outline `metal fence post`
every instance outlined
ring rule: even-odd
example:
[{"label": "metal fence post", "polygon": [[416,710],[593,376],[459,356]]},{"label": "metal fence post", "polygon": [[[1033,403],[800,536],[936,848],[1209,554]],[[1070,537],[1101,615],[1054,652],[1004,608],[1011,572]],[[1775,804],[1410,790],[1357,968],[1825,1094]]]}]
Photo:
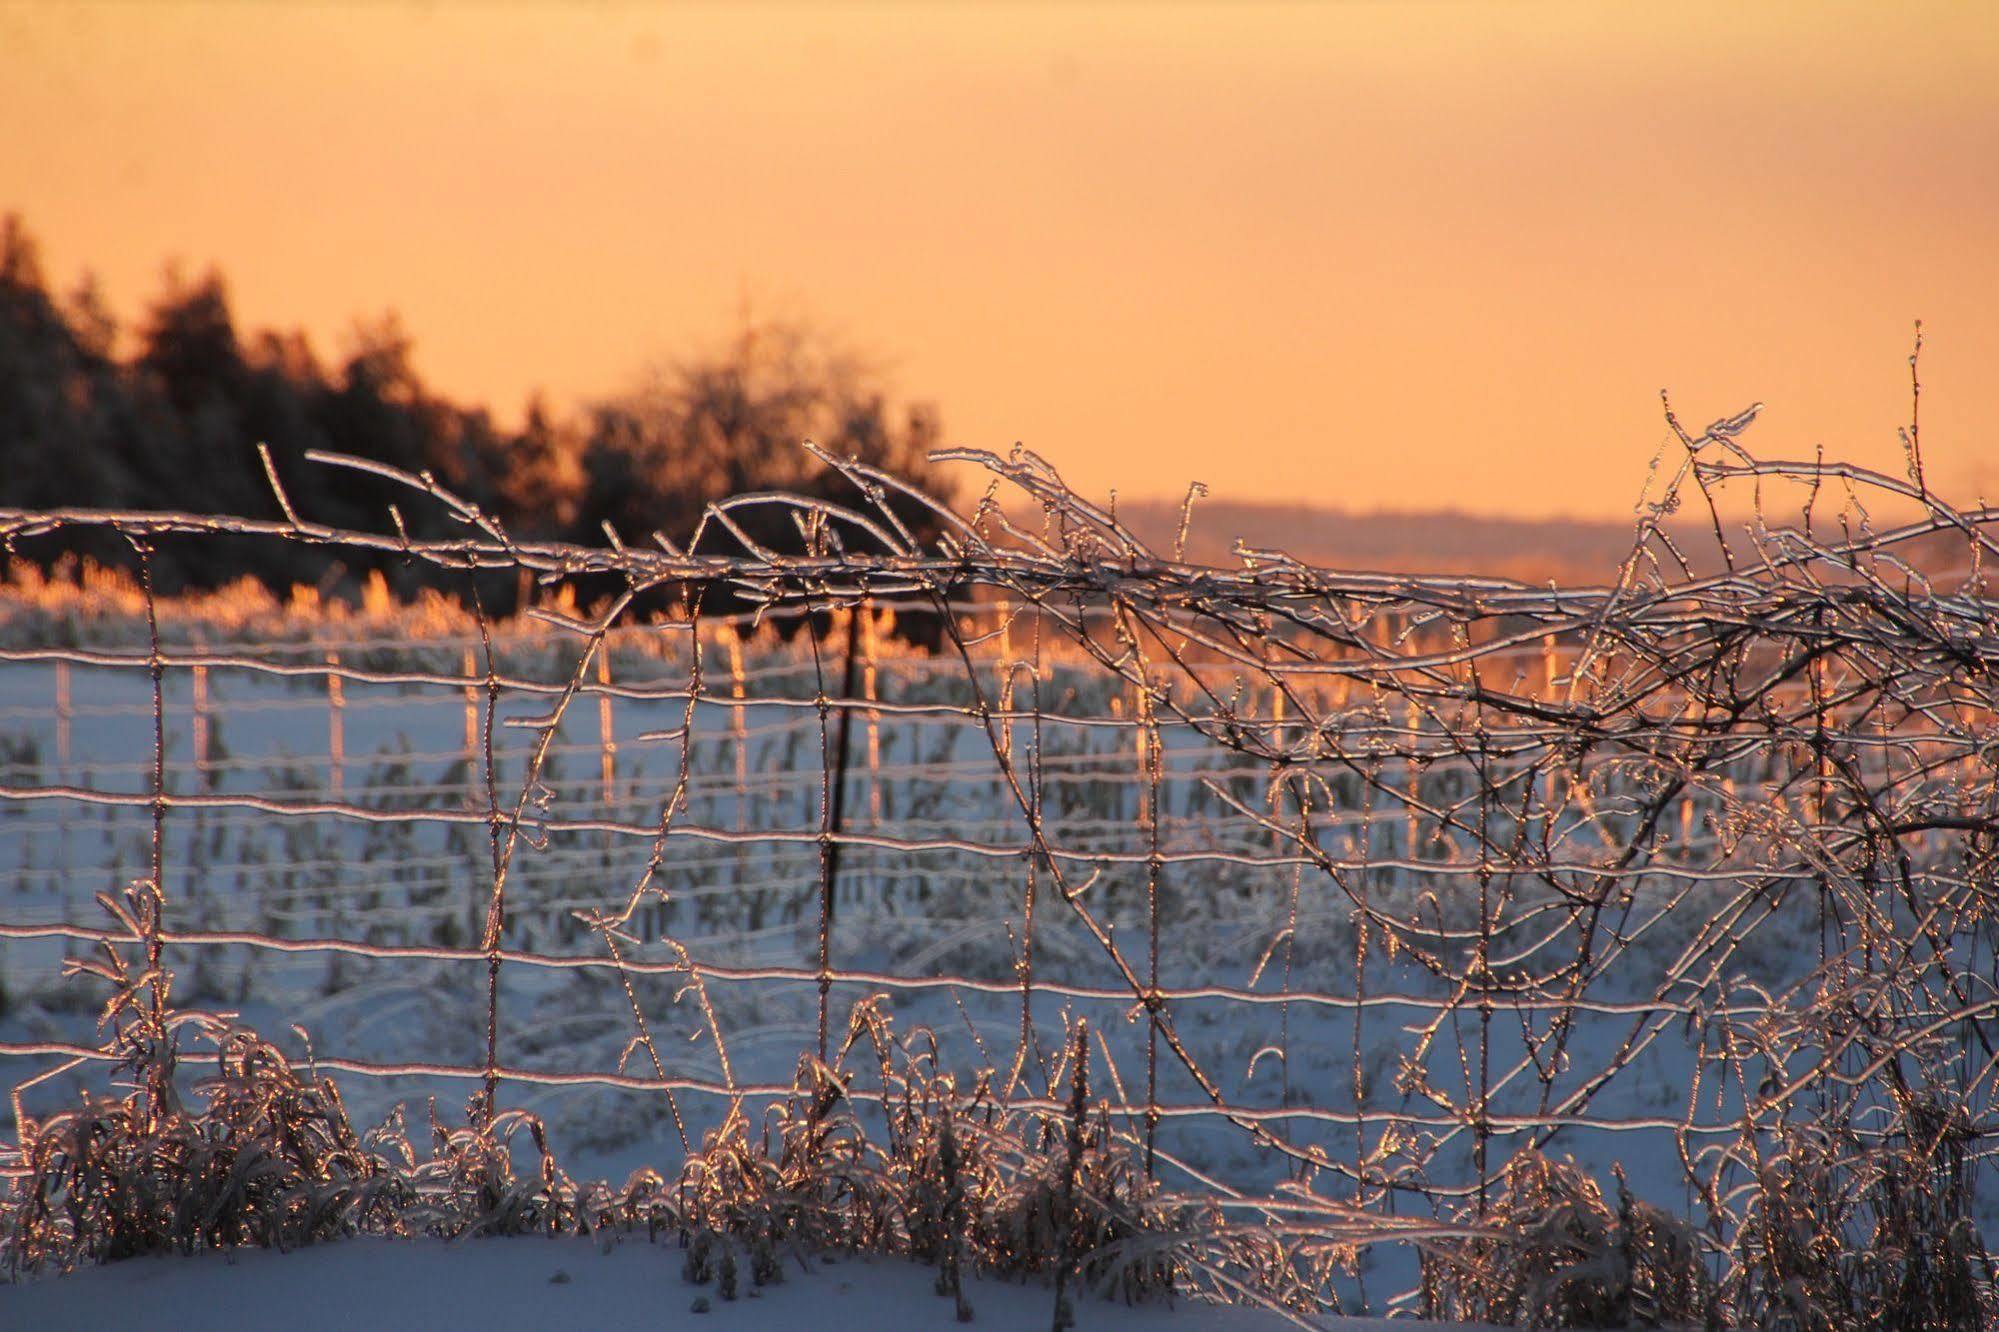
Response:
[{"label": "metal fence post", "polygon": [[343,680],[339,673],[340,660],[338,650],[327,650],[325,661],[329,668],[327,675],[329,761],[328,785],[330,794],[337,799],[344,791],[345,739],[344,713],[345,705]]}]

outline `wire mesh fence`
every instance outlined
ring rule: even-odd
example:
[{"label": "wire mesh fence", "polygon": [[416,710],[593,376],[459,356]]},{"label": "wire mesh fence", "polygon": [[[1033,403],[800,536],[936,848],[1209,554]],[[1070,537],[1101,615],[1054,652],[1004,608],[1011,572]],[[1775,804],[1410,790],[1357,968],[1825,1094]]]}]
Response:
[{"label": "wire mesh fence", "polygon": [[[1150,548],[1031,455],[975,457],[1022,502],[957,514],[871,469],[826,456],[855,486],[852,507],[759,494],[717,505],[690,538],[586,548],[519,541],[423,477],[392,476],[463,523],[455,541],[340,530],[283,519],[90,511],[0,514],[8,546],[86,528],[122,536],[143,572],[161,544],[251,537],[399,557],[476,606],[475,578],[517,574],[541,589],[525,617],[453,637],[326,633],[305,641],[227,641],[190,630],[147,585],[138,640],[0,642],[0,940],[10,992],[54,996],[66,955],[108,945],[174,976],[172,996],[302,1027],[301,1059],[393,1100],[455,1087],[489,1117],[513,1098],[602,1149],[691,1150],[735,1109],[792,1095],[799,1057],[832,1067],[856,1104],[889,1095],[846,1057],[882,1011],[926,1032],[939,1060],[1010,1107],[1061,1118],[1087,1077],[1093,1111],[1157,1179],[1300,1232],[1336,1224],[1349,1255],[1322,1298],[1377,1308],[1385,1281],[1432,1308],[1454,1307],[1429,1223],[1489,1228],[1518,1213],[1529,1167],[1556,1153],[1685,1218],[1738,1315],[1780,1284],[1769,1238],[1782,1198],[1825,1195],[1818,1220],[1856,1253],[1917,1192],[1958,1240],[1990,1232],[1975,1186],[1988,1176],[1999,952],[1992,908],[1999,848],[1999,628],[1984,577],[1999,512],[1953,508],[1920,483],[1835,464],[1756,462],[1735,443],[1746,416],[1695,435],[1613,582],[1589,588],[1322,571],[1249,546],[1224,570]],[[120,1055],[49,999],[0,1046],[19,1123]],[[1711,573],[1669,539],[1663,517],[1689,504],[1715,515]],[[750,506],[787,510],[798,534],[790,554],[765,548],[737,518]],[[1369,1239],[1429,1244],[1421,1287]],[[1795,522],[1767,517],[1764,490],[1789,483],[1805,498]],[[582,580],[616,589],[586,610],[563,591]],[[132,883],[157,909],[114,911]]]}]

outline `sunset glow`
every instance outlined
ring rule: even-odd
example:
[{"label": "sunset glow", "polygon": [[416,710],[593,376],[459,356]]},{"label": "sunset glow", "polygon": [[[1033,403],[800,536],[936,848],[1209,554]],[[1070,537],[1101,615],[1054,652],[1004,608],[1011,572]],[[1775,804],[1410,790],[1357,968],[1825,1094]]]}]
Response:
[{"label": "sunset glow", "polygon": [[164,260],[223,268],[245,325],[303,325],[330,352],[356,318],[399,311],[432,383],[512,416],[536,388],[560,406],[623,387],[643,364],[725,333],[748,308],[810,316],[880,358],[901,393],[939,404],[951,444],[1038,449],[1086,489],[1165,497],[1198,477],[1232,498],[1534,514],[1627,514],[1663,437],[1658,390],[1699,423],[1765,400],[1757,451],[1775,457],[1829,452],[1897,468],[1912,320],[1926,321],[1924,434],[1940,484],[1999,491],[1999,11],[1990,6],[1545,7],[1369,4],[1269,7],[567,6],[434,3],[318,6],[0,5],[0,200],[40,234],[61,285],[93,266],[127,320],[157,293]]}]

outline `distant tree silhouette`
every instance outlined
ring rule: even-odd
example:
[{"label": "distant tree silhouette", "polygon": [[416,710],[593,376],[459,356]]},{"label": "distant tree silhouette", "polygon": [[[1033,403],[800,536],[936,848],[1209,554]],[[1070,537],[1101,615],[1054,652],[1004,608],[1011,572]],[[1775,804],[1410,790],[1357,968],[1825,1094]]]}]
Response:
[{"label": "distant tree silhouette", "polygon": [[558,421],[539,392],[528,399],[523,430],[511,437],[486,429],[470,442],[469,464],[488,480],[486,498],[495,511],[518,519],[532,514],[535,533],[567,533],[573,531],[583,491],[582,448],[581,432],[576,426]]},{"label": "distant tree silhouette", "polygon": [[[727,495],[774,488],[852,501],[851,487],[799,447],[806,440],[922,480],[937,432],[934,414],[918,408],[896,415],[864,365],[800,325],[750,326],[712,353],[655,369],[632,391],[562,420],[536,395],[520,430],[501,430],[484,407],[458,405],[427,388],[414,366],[412,340],[393,315],[356,325],[349,353],[329,370],[300,332],[239,331],[225,278],[213,268],[190,280],[175,270],[134,330],[131,357],[118,360],[119,327],[89,276],[62,301],[51,294],[36,241],[15,215],[0,221],[0,504],[15,507],[144,507],[279,517],[255,445],[267,443],[290,498],[303,517],[339,526],[378,528],[395,501],[415,536],[456,532],[440,506],[422,504],[379,477],[307,463],[310,450],[340,452],[432,475],[524,536],[601,541],[604,522],[635,541],[658,529],[684,541],[708,504]],[[155,568],[163,586],[211,585],[250,571],[275,587],[361,575],[372,562],[396,583],[404,574],[392,558],[333,566],[328,556],[293,543],[198,543],[162,549]],[[799,542],[789,519],[767,507],[740,517],[757,542],[788,550]],[[20,552],[46,561],[69,549],[112,563],[130,562],[130,550],[85,536]],[[504,609],[513,588],[481,589]]]},{"label": "distant tree silhouette", "polygon": [[[801,323],[765,323],[745,327],[731,340],[701,357],[656,368],[630,393],[595,405],[582,457],[583,492],[573,531],[585,540],[606,522],[626,537],[641,540],[658,530],[680,543],[694,531],[707,504],[728,496],[775,490],[852,503],[858,497],[850,483],[799,447],[808,439],[839,458],[851,457],[909,477],[930,471],[926,456],[939,437],[934,413],[916,406],[897,419],[863,362]],[[762,547],[795,551],[801,540],[789,515],[774,506],[738,510],[734,519]],[[706,550],[740,552],[741,546],[719,528],[703,541]],[[922,528],[929,515],[906,504],[905,519]]]},{"label": "distant tree silhouette", "polygon": [[111,334],[97,319],[75,328],[47,291],[37,244],[14,216],[0,220],[0,499],[23,508],[81,504],[118,505],[133,503],[141,493],[140,479],[130,469],[143,429],[117,367],[108,357]]},{"label": "distant tree silhouette", "polygon": [[[701,553],[746,554],[742,540],[719,524],[701,525],[706,507],[724,498],[774,490],[868,508],[851,482],[800,447],[808,439],[837,458],[853,458],[944,491],[926,457],[940,436],[934,412],[918,405],[896,415],[866,364],[825,336],[798,322],[747,324],[735,337],[699,356],[653,368],[633,391],[593,406],[581,454],[582,492],[570,534],[578,541],[599,540],[606,524],[625,541],[644,542],[656,531],[683,546],[701,529]],[[760,549],[797,554],[805,544],[789,509],[767,504],[733,509],[734,525]],[[891,499],[904,523],[922,538],[934,535],[934,518],[928,510],[899,496]],[[903,634],[929,640],[936,628],[919,615],[899,620]],[[842,527],[840,537],[850,550],[867,550],[873,543],[853,528]],[[726,592],[710,592],[704,604],[709,610],[726,611],[737,604]]]},{"label": "distant tree silhouette", "polygon": [[208,407],[226,404],[243,396],[249,371],[239,347],[225,284],[213,268],[192,284],[183,281],[177,270],[169,270],[168,292],[153,308],[142,334],[143,346],[136,362],[137,371],[151,379],[171,406],[183,416],[191,416]]}]

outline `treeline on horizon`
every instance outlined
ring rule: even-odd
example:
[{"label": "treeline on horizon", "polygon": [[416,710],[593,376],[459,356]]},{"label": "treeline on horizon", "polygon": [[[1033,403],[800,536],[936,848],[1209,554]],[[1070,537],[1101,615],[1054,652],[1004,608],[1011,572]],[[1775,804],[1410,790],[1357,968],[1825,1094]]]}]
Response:
[{"label": "treeline on horizon", "polygon": [[[862,365],[796,325],[751,326],[709,355],[654,369],[633,391],[558,416],[536,395],[519,429],[502,429],[486,406],[456,403],[425,384],[412,364],[412,343],[392,315],[357,325],[349,352],[329,364],[299,331],[239,330],[224,277],[215,268],[190,281],[169,270],[162,293],[124,334],[91,275],[60,295],[49,285],[36,240],[17,215],[0,220],[0,507],[148,509],[281,519],[255,445],[267,444],[288,497],[302,518],[344,528],[386,531],[393,502],[415,538],[463,536],[444,508],[382,478],[307,461],[310,449],[341,453],[435,476],[443,486],[494,516],[516,537],[603,545],[607,522],[626,542],[648,542],[656,530],[681,543],[712,500],[767,488],[852,503],[855,488],[799,447],[808,438],[837,455],[857,457],[944,494],[948,488],[925,456],[939,438],[936,414],[918,405],[896,411]],[[376,568],[405,593],[413,576],[396,557],[247,538],[166,541],[151,560],[160,591],[217,586],[248,574],[281,592],[298,583],[345,586]],[[99,530],[19,541],[13,555],[47,566],[68,553],[129,569],[135,553],[113,533]],[[776,550],[801,549],[796,523],[777,507],[757,506],[735,515],[754,540]],[[481,582],[480,595],[496,613],[512,610],[516,585],[511,577]],[[897,510],[919,534],[929,529],[927,512],[910,502]]]}]

